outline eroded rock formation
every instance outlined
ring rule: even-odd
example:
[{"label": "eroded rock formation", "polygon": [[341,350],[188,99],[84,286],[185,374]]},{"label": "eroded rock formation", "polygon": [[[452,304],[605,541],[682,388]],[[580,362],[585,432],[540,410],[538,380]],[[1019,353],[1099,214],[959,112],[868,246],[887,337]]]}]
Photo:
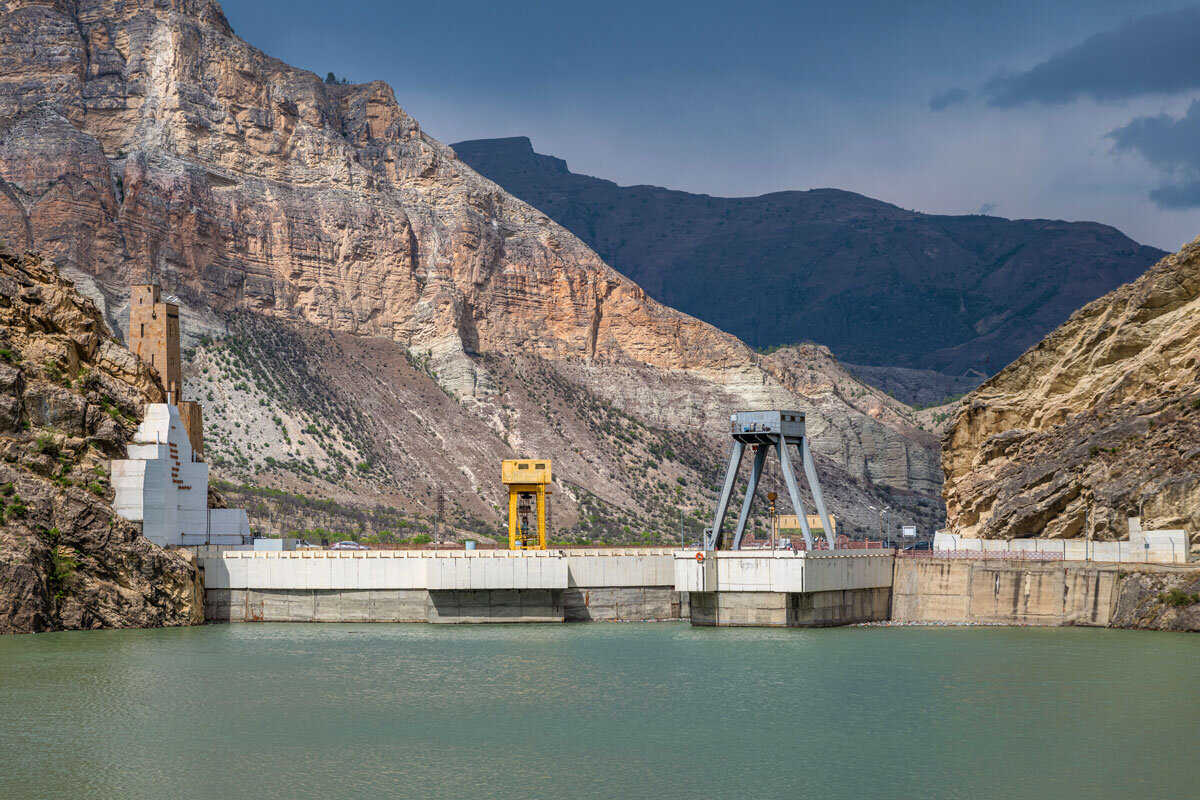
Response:
[{"label": "eroded rock formation", "polygon": [[190,554],[164,551],[142,537],[139,528],[112,512],[106,459],[122,455],[144,403],[163,401],[156,374],[113,339],[95,305],[76,294],[70,283],[59,278],[53,266],[31,255],[19,258],[0,252],[0,633],[108,627],[148,627],[202,623],[203,610],[194,558]]},{"label": "eroded rock formation", "polygon": [[1145,528],[1185,528],[1195,540],[1200,527],[1200,239],[1164,259],[1141,278],[1082,308],[1051,335],[964,399],[942,447],[949,526],[962,535],[989,538],[1046,536],[1120,539],[1128,535],[1127,516],[1142,516]]}]

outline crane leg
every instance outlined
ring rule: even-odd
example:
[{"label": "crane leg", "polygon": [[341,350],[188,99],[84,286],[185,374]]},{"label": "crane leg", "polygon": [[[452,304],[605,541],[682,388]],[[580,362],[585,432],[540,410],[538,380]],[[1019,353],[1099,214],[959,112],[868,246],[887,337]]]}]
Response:
[{"label": "crane leg", "polygon": [[812,493],[817,512],[822,522],[829,548],[834,549],[835,534],[827,513],[813,458],[809,447],[807,435],[801,439],[800,446],[804,470]]},{"label": "crane leg", "polygon": [[704,550],[715,550],[719,548],[721,543],[721,528],[726,515],[737,473],[741,463],[745,447],[743,442],[735,440],[732,447],[728,466],[722,490],[716,509],[711,529],[705,537]]},{"label": "crane leg", "polygon": [[768,445],[761,445],[755,454],[752,464],[752,468],[731,546],[732,550],[739,550],[741,544],[753,499],[763,468],[768,450]]},{"label": "crane leg", "polygon": [[776,446],[789,494],[803,534],[807,550],[811,551],[813,547],[813,541],[810,529],[807,521],[805,509],[799,493],[794,471],[791,463],[788,448],[781,436]]}]

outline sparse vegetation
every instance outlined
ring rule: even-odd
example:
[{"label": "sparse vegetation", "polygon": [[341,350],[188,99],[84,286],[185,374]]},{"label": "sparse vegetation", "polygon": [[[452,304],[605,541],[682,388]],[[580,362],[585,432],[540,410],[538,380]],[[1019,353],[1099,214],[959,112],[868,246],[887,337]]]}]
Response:
[{"label": "sparse vegetation", "polygon": [[42,374],[46,379],[56,383],[61,383],[64,379],[63,372],[57,362],[52,359],[47,359],[42,366]]},{"label": "sparse vegetation", "polygon": [[[925,404],[915,404],[911,407],[917,411],[925,410],[950,404],[956,403],[965,397],[965,392],[953,395],[949,395],[936,402]],[[945,419],[948,413],[941,414],[942,419]],[[935,418],[939,415],[934,414]]]},{"label": "sparse vegetation", "polygon": [[1158,602],[1172,607],[1179,608],[1194,605],[1200,603],[1200,593],[1189,593],[1178,587],[1173,587],[1167,591],[1158,595]]},{"label": "sparse vegetation", "polygon": [[[56,601],[61,601],[66,595],[72,578],[75,574],[80,564],[78,551],[59,545],[53,545],[50,550],[50,569],[47,576],[50,590]],[[50,537],[54,542],[58,537],[58,528],[53,528]]]},{"label": "sparse vegetation", "polygon": [[57,457],[59,454],[59,442],[57,436],[51,432],[47,431],[38,435],[35,441],[35,450],[43,454]]}]

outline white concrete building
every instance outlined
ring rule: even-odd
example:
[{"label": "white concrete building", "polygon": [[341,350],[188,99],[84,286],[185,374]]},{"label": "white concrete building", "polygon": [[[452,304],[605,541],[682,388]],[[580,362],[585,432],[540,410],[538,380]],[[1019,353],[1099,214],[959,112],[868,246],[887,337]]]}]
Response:
[{"label": "white concrete building", "polygon": [[123,518],[142,522],[144,536],[159,545],[240,544],[249,540],[250,533],[247,514],[244,509],[208,509],[208,466],[194,452],[177,407],[173,404],[159,403],[146,405],[144,420],[139,426],[128,449],[129,459],[111,461],[112,483],[115,491],[114,508]]}]

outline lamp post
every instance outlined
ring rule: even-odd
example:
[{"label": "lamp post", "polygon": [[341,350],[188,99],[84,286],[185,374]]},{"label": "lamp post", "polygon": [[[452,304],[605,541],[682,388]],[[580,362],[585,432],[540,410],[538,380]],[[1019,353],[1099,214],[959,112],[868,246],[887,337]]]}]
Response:
[{"label": "lamp post", "polygon": [[773,555],[776,547],[776,505],[777,493],[773,492],[768,492],[767,496],[770,506],[770,546]]}]

